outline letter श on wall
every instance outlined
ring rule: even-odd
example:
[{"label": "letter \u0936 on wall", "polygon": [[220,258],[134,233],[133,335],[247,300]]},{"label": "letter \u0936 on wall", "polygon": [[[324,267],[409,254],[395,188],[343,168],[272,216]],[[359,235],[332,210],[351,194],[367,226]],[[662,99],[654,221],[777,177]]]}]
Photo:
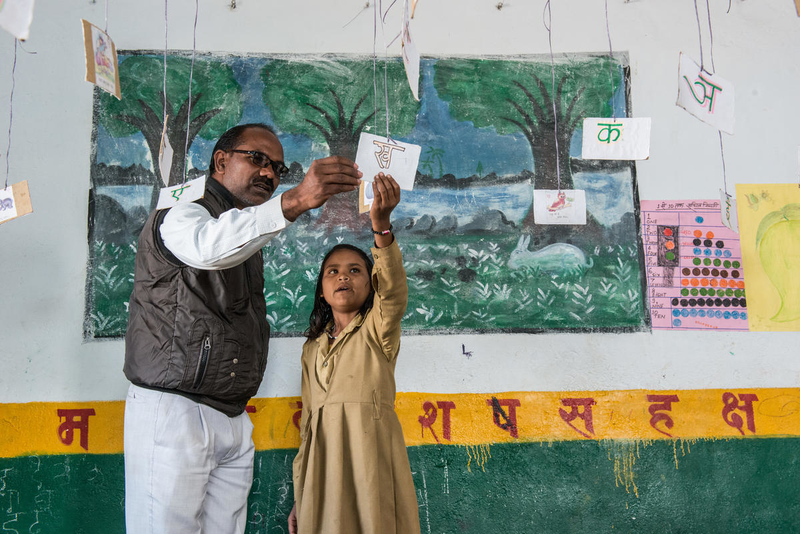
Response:
[{"label": "letter \u0936 on wall", "polygon": [[732,83],[717,75],[708,73],[704,70],[685,54],[681,53],[679,60],[679,87],[676,105],[683,108],[697,118],[716,128],[729,134],[733,134],[735,121],[734,110],[734,88]]}]

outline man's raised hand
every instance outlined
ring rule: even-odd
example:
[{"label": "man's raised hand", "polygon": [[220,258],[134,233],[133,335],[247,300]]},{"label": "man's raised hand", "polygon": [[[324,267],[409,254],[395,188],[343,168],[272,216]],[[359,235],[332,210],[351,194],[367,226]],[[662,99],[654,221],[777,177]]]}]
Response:
[{"label": "man's raised hand", "polygon": [[298,216],[306,211],[322,206],[331,196],[340,193],[353,191],[358,189],[362,174],[352,160],[339,156],[332,156],[313,161],[304,178],[300,184],[282,195],[282,208],[285,219],[293,222]]}]

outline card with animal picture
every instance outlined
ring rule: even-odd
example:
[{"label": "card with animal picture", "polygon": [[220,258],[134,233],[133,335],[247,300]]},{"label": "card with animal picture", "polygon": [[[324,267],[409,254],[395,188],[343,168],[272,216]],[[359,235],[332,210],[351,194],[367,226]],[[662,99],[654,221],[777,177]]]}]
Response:
[{"label": "card with animal picture", "polygon": [[571,225],[587,225],[585,190],[534,190],[533,195],[534,220],[535,224],[550,225],[566,224]]},{"label": "card with animal picture", "polygon": [[121,95],[116,47],[107,33],[82,18],[86,65],[86,80],[120,99]]},{"label": "card with animal picture", "polygon": [[363,175],[362,180],[370,182],[381,172],[392,176],[403,190],[413,190],[421,150],[421,146],[393,140],[389,138],[366,133],[362,133],[360,137],[355,161]]},{"label": "card with animal picture", "polygon": [[4,188],[0,188],[0,224],[4,223],[30,213],[32,213],[32,209],[27,181],[23,181]]}]

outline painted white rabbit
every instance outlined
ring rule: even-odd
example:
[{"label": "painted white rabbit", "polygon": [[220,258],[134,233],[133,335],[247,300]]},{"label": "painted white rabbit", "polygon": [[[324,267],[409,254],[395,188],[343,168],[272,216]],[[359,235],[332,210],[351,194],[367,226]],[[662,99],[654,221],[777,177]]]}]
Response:
[{"label": "painted white rabbit", "polygon": [[519,240],[516,247],[511,253],[507,265],[512,270],[528,267],[541,271],[564,276],[577,273],[581,274],[593,266],[593,260],[589,258],[588,263],[584,252],[577,247],[566,243],[558,243],[552,244],[535,251],[528,250],[531,237],[527,235],[522,235]]}]

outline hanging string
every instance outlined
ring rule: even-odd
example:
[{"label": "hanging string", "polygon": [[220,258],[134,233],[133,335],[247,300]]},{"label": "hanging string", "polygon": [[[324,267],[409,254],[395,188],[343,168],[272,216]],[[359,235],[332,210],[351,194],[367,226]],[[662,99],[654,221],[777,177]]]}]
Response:
[{"label": "hanging string", "polygon": [[726,167],[724,153],[723,141],[722,132],[718,130],[721,154],[723,173],[723,178],[724,190],[727,196],[728,192],[727,183],[726,171]]},{"label": "hanging string", "polygon": [[613,54],[612,43],[610,33],[608,11],[608,0],[605,0],[605,16],[606,26],[609,48],[609,68],[611,88],[612,116],[612,122],[616,122],[616,109],[614,101],[615,90],[614,87],[613,62]]},{"label": "hanging string", "polygon": [[196,33],[199,8],[199,0],[195,0],[196,4],[193,32],[193,44],[191,64],[190,68],[189,87],[187,118],[186,134],[184,154],[184,170],[183,183],[187,182],[188,170],[188,166],[190,161],[189,154],[189,133],[191,122],[192,90],[193,74],[196,52]]},{"label": "hanging string", "polygon": [[165,44],[163,58],[164,63],[163,80],[163,121],[166,125],[167,115],[167,61],[168,33],[168,0],[164,0],[165,8],[165,18],[164,16],[165,24]]},{"label": "hanging string", "polygon": [[372,57],[373,63],[373,87],[374,91],[373,102],[374,106],[373,121],[374,130],[377,134],[377,117],[378,113],[377,102],[377,44],[377,22],[378,18],[377,13],[377,2],[373,1],[373,53]]},{"label": "hanging string", "polygon": [[9,108],[8,142],[6,154],[6,173],[4,189],[6,191],[8,187],[9,175],[10,171],[9,166],[9,159],[11,143],[11,137],[13,117],[13,100],[15,85],[15,74],[17,59],[17,45],[18,41],[15,37],[14,44],[14,56],[11,76],[12,82],[12,86],[10,95]]},{"label": "hanging string", "polygon": [[[394,0],[387,10],[383,14],[381,18],[381,24],[382,36],[384,44],[384,78],[385,100],[384,104],[385,106],[386,128],[386,134],[387,142],[390,141],[389,128],[389,107],[388,84],[388,47],[386,43],[385,26],[385,20],[389,10],[397,0]],[[379,9],[382,9],[382,1],[379,0]]]},{"label": "hanging string", "polygon": [[709,0],[706,0],[707,9],[708,23],[710,39],[710,49],[711,69],[711,74],[715,74],[714,53],[713,55],[714,50],[713,33],[711,19]]},{"label": "hanging string", "polygon": [[108,34],[108,10],[109,0],[106,0],[105,5],[105,16],[104,33]]},{"label": "hanging string", "polygon": [[555,98],[555,72],[554,57],[552,43],[552,18],[550,4],[550,0],[547,0],[543,12],[543,23],[548,33],[548,38],[551,62],[552,84],[551,100],[553,104],[554,131],[556,155],[557,185],[558,191],[560,194],[560,162],[558,138],[558,122]]},{"label": "hanging string", "polygon": [[694,0],[694,4],[695,10],[698,29],[698,33],[700,50],[700,63],[701,71],[705,71],[704,64],[704,58],[702,37],[701,26],[698,7],[697,0]]}]

